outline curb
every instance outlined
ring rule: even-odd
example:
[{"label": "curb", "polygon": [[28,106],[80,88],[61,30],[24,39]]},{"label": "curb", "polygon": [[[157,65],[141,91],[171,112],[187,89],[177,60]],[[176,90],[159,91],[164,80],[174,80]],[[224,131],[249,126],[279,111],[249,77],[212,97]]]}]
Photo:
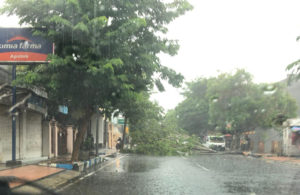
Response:
[{"label": "curb", "polygon": [[89,160],[84,161],[74,162],[72,166],[72,170],[78,171],[83,172],[81,171],[85,171],[90,168],[103,162],[105,157],[106,156],[99,156],[94,158],[93,158]]},{"label": "curb", "polygon": [[73,169],[73,165],[72,164],[68,164],[54,163],[49,163],[51,164],[47,163],[40,163],[37,165],[51,167],[56,168],[60,168],[68,170],[72,170]]},{"label": "curb", "polygon": [[[94,169],[91,168],[96,168],[100,166],[101,162],[105,164],[106,159],[104,158],[106,157],[118,154],[115,152],[111,153],[106,154],[108,155],[101,155],[92,159],[84,161],[74,162],[73,164],[51,163],[40,163],[37,165],[51,167],[60,168],[63,170],[59,172],[54,174],[49,175],[45,177],[32,181],[32,183],[36,184],[36,186],[40,186],[44,188],[41,188],[37,187],[36,189],[38,190],[49,190],[55,192],[55,191],[59,192],[69,185],[70,185],[86,175]],[[17,193],[22,193],[26,192],[25,194],[35,194],[36,192],[37,191],[31,189],[27,189],[30,188],[30,185],[22,185],[12,189]],[[74,169],[77,167],[77,170]],[[34,186],[33,189],[35,189],[35,188]]]},{"label": "curb", "polygon": [[100,155],[89,160],[75,162],[72,164],[54,163],[40,163],[37,165],[44,166],[58,168],[64,169],[67,170],[72,170],[82,172],[87,171],[87,169],[88,169],[104,162],[105,158],[105,157],[109,156],[114,155],[117,153],[115,152],[104,155]]}]

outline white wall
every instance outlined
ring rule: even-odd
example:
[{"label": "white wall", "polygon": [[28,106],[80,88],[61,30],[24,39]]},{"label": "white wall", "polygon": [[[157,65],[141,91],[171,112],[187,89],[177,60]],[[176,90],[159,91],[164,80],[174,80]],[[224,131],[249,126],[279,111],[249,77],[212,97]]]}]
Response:
[{"label": "white wall", "polygon": [[[16,159],[19,160],[28,159],[42,156],[42,115],[34,112],[26,111],[26,113],[19,113],[19,116],[15,119],[17,120],[16,127]],[[11,128],[12,124],[11,120],[11,116],[7,114],[7,106],[0,105],[0,163],[4,163],[7,161],[12,159],[12,130]],[[26,120],[24,124],[24,119]]]},{"label": "white wall", "polygon": [[27,112],[27,123],[26,142],[26,154],[25,158],[30,158],[41,157],[42,155],[42,115],[37,113],[31,112]]},{"label": "white wall", "polygon": [[10,160],[11,160],[11,120],[8,119],[10,119],[5,112],[7,109],[8,108],[0,105],[0,162],[4,163],[5,161]]},{"label": "white wall", "polygon": [[[0,163],[4,163],[9,160],[12,160],[12,117],[7,113],[8,107],[3,105],[0,105]],[[17,122],[16,125],[16,158],[18,159],[20,154],[19,151],[19,125],[19,117],[16,117]]]},{"label": "white wall", "polygon": [[291,139],[292,134],[291,129],[288,127],[283,130],[283,154],[287,156],[300,156],[300,150],[295,146],[297,145],[292,145],[292,137]]},{"label": "white wall", "polygon": [[[100,116],[99,118],[99,122],[98,126],[99,130],[99,135],[98,133],[99,137],[98,142],[99,144],[103,144],[104,142],[104,121],[103,117]],[[91,119],[91,132],[94,138],[94,143],[96,143],[96,129],[97,117],[96,119],[97,115],[95,114],[94,114]]]}]

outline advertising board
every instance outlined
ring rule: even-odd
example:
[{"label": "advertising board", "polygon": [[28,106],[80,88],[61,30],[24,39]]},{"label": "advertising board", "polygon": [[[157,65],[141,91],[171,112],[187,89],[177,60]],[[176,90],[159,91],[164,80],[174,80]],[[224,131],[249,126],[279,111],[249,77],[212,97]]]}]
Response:
[{"label": "advertising board", "polygon": [[33,36],[33,28],[0,28],[0,60],[1,64],[19,63],[22,64],[39,63],[43,63],[47,62],[48,55],[54,53],[54,46],[52,42],[40,36]]}]

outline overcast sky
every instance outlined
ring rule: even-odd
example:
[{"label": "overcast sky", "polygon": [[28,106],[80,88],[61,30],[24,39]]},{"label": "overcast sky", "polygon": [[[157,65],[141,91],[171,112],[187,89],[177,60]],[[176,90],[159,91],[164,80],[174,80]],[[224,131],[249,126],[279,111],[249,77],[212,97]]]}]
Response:
[{"label": "overcast sky", "polygon": [[[300,42],[296,42],[296,37],[300,35],[300,0],[190,0],[189,2],[194,5],[194,10],[179,18],[170,25],[168,37],[180,40],[181,48],[177,56],[173,57],[165,56],[161,57],[163,64],[173,68],[184,75],[187,82],[201,76],[206,77],[218,75],[219,72],[231,72],[238,68],[244,68],[253,75],[255,82],[275,82],[286,78],[286,73],[285,69],[287,65],[296,60],[300,59]],[[168,86],[166,92],[153,95],[153,99],[157,100],[165,109],[170,109],[175,107],[182,98],[179,94],[180,90]]]},{"label": "overcast sky", "polygon": [[[296,60],[300,59],[300,42],[296,42],[296,38],[300,33],[300,0],[190,0],[190,3],[194,6],[194,10],[175,20],[169,27],[168,38],[179,40],[181,47],[177,56],[173,57],[161,55],[161,60],[163,64],[176,70],[185,76],[186,81],[190,81],[200,76],[204,77],[215,76],[220,72],[231,72],[238,68],[244,68],[253,75],[255,82],[275,82],[283,79],[287,76],[285,69],[287,65]],[[166,109],[174,108],[183,98],[179,94],[181,90],[166,86],[166,92],[153,95],[152,99],[156,100]],[[5,27],[13,27],[18,25],[16,17],[10,17],[0,16],[0,26]],[[4,0],[0,0],[0,5]]]}]

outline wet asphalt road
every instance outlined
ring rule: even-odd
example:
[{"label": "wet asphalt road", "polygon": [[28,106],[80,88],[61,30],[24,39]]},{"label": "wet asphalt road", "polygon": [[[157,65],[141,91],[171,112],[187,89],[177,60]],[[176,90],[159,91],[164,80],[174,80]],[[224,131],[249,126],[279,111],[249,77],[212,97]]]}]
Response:
[{"label": "wet asphalt road", "polygon": [[73,195],[78,194],[128,194],[133,195],[137,194],[141,195],[148,194],[203,194],[207,195],[214,194],[300,194],[300,166],[286,163],[272,162],[268,162],[262,159],[259,159],[237,155],[198,155],[187,157],[154,157],[133,155],[125,156],[120,155],[117,158],[109,162],[99,170],[89,175],[65,189],[60,193]]}]

